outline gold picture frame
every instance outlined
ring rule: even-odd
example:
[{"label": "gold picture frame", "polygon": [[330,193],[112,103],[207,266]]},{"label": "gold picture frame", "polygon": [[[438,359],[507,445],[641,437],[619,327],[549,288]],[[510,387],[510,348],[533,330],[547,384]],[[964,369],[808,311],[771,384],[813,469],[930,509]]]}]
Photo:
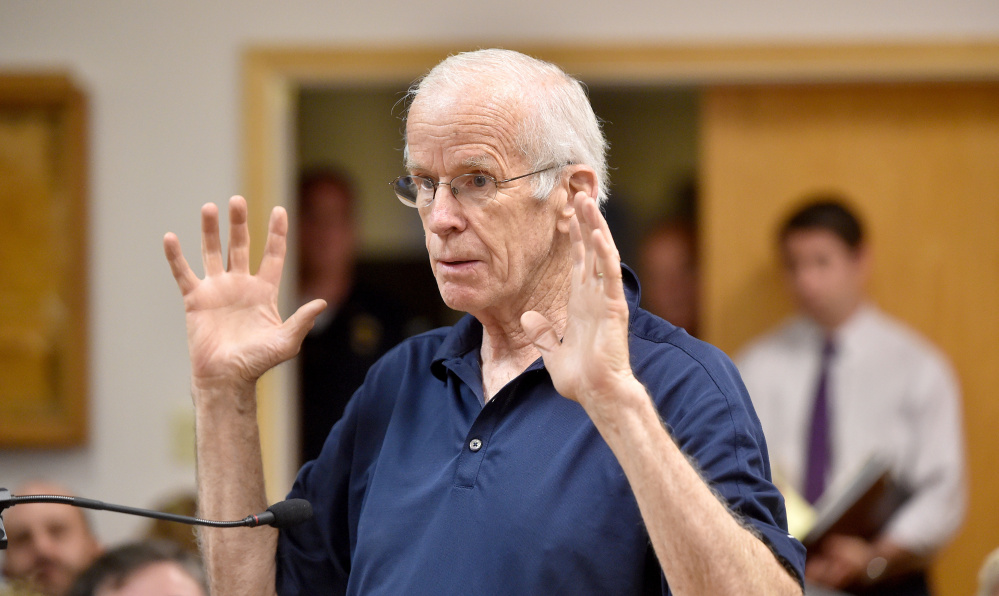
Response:
[{"label": "gold picture frame", "polygon": [[0,74],[0,300],[0,448],[64,448],[85,444],[88,432],[87,217],[86,100],[84,95],[67,74]]}]

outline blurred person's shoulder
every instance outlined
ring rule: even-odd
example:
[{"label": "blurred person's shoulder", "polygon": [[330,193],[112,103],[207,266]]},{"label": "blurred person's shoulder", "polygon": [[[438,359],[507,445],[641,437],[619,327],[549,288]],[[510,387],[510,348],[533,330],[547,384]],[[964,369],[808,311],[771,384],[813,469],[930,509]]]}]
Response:
[{"label": "blurred person's shoulder", "polygon": [[734,360],[741,371],[745,367],[750,367],[790,356],[811,348],[821,340],[821,331],[815,323],[803,315],[797,314],[788,317],[776,326],[753,338],[735,353]]},{"label": "blurred person's shoulder", "polygon": [[858,315],[858,324],[862,327],[866,340],[866,344],[875,349],[895,351],[903,355],[914,358],[933,356],[943,358],[943,352],[925,336],[907,323],[896,317],[883,311],[875,306],[866,305]]},{"label": "blurred person's shoulder", "polygon": [[944,351],[911,325],[869,304],[859,313],[855,322],[858,329],[857,338],[853,344],[861,361],[896,370],[920,371],[924,374],[941,375],[949,379],[955,379],[955,373],[949,358]]}]

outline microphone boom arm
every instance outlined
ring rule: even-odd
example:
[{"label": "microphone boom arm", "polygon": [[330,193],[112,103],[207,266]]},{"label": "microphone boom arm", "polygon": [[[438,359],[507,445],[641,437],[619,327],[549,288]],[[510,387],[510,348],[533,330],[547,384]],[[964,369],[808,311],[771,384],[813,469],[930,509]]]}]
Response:
[{"label": "microphone boom arm", "polygon": [[264,525],[272,525],[279,528],[288,527],[309,519],[312,515],[311,505],[307,501],[300,499],[294,499],[277,503],[268,508],[265,512],[234,521],[216,521],[114,504],[81,497],[58,495],[12,495],[6,488],[0,488],[0,550],[6,549],[8,543],[2,520],[3,510],[14,505],[32,503],[47,503],[64,504],[94,510],[103,510],[193,525],[198,525],[218,528],[253,527]]}]

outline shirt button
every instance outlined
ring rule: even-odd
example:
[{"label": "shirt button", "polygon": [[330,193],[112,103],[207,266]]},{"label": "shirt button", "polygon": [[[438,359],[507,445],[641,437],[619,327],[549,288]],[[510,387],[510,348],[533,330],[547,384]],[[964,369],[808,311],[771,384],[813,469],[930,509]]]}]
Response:
[{"label": "shirt button", "polygon": [[476,437],[469,442],[469,448],[472,452],[476,452],[480,450],[482,446],[482,441]]}]

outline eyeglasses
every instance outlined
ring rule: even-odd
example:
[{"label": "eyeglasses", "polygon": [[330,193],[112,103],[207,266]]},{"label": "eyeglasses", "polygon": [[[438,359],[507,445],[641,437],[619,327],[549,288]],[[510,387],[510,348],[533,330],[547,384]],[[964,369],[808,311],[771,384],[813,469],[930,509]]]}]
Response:
[{"label": "eyeglasses", "polygon": [[429,206],[435,198],[438,187],[442,185],[449,186],[453,196],[463,201],[473,204],[482,204],[494,198],[499,184],[510,182],[536,174],[551,170],[563,166],[557,165],[545,168],[523,175],[503,180],[497,180],[488,174],[474,173],[463,174],[452,178],[450,182],[436,181],[424,176],[410,175],[400,176],[390,183],[398,199],[404,204],[411,207],[422,208]]}]

